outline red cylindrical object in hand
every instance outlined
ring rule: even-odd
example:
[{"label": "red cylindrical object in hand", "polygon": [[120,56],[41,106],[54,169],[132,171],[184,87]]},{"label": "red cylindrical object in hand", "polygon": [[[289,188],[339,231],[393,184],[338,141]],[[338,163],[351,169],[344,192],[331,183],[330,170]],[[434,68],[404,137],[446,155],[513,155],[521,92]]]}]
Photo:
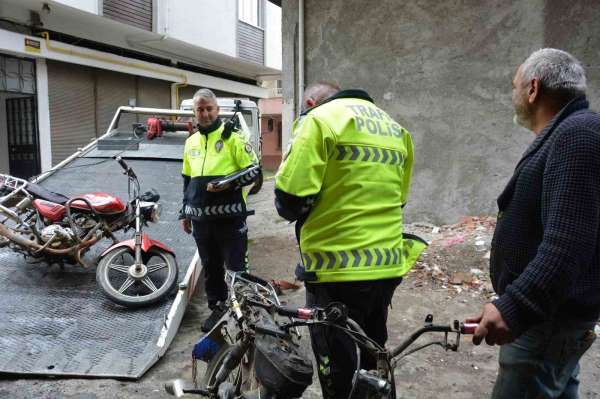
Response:
[{"label": "red cylindrical object in hand", "polygon": [[471,335],[475,333],[475,331],[479,325],[478,323],[463,323],[461,326],[461,333],[467,335]]}]

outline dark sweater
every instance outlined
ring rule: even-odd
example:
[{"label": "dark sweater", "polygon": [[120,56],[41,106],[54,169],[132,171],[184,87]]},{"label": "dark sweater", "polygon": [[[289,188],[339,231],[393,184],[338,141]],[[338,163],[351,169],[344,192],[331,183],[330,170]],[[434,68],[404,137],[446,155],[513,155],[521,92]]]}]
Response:
[{"label": "dark sweater", "polygon": [[499,213],[491,251],[490,270],[493,286],[500,297],[494,303],[516,337],[533,325],[549,320],[574,321],[597,321],[600,311],[600,116],[589,110],[585,97],[579,97],[563,108],[537,137],[524,154],[507,186],[498,199]]}]

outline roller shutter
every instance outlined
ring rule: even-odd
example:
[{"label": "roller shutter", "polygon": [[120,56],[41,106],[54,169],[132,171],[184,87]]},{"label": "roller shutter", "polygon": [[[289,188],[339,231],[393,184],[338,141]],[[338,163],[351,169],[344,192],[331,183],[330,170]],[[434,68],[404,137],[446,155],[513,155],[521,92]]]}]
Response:
[{"label": "roller shutter", "polygon": [[153,9],[152,5],[153,1],[151,0],[103,0],[103,16],[117,21],[149,31],[152,31]]},{"label": "roller shutter", "polygon": [[51,138],[52,146],[52,164],[55,165],[75,152],[79,148],[88,144],[95,136],[94,77],[93,69],[81,66],[47,60]]},{"label": "roller shutter", "polygon": [[[116,111],[119,106],[128,106],[130,98],[136,98],[136,76],[103,70],[96,70],[96,99],[97,137],[101,136],[106,133],[108,127]],[[119,122],[119,126],[123,128],[131,127],[131,124],[137,122],[136,115],[124,115]]]},{"label": "roller shutter", "polygon": [[170,82],[159,80],[140,77],[138,80],[137,88],[138,92],[137,101],[137,105],[141,107],[164,108],[168,109],[171,108],[171,101]]}]

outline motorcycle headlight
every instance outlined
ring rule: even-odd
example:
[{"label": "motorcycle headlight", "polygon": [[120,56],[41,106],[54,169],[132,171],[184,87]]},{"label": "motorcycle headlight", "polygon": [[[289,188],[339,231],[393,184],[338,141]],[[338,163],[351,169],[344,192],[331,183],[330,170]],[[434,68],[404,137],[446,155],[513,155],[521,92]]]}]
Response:
[{"label": "motorcycle headlight", "polygon": [[152,207],[152,209],[150,215],[150,221],[156,223],[158,222],[161,216],[162,212],[162,208],[161,204],[157,203]]}]

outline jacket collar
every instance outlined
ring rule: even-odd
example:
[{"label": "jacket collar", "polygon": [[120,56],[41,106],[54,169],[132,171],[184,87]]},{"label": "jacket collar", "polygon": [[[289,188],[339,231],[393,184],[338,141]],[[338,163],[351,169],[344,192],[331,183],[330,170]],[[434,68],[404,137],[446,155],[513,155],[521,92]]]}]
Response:
[{"label": "jacket collar", "polygon": [[220,118],[217,118],[211,125],[205,128],[203,128],[198,125],[197,127],[200,134],[208,136],[208,134],[209,134],[215,131],[220,128],[223,122],[222,122]]},{"label": "jacket collar", "polygon": [[559,126],[561,122],[574,113],[589,108],[589,103],[584,96],[580,96],[569,102],[547,125],[540,133],[527,149],[518,163],[512,176],[505,188],[498,198],[497,203],[501,212],[503,210],[512,196],[516,182],[522,168],[525,164],[525,160],[540,148],[551,135],[554,130]]},{"label": "jacket collar", "polygon": [[370,102],[374,103],[374,101],[367,92],[361,89],[348,89],[346,90],[342,90],[311,108],[308,109],[302,112],[301,115],[302,116],[322,105],[334,100],[344,98],[357,98],[366,100]]}]

